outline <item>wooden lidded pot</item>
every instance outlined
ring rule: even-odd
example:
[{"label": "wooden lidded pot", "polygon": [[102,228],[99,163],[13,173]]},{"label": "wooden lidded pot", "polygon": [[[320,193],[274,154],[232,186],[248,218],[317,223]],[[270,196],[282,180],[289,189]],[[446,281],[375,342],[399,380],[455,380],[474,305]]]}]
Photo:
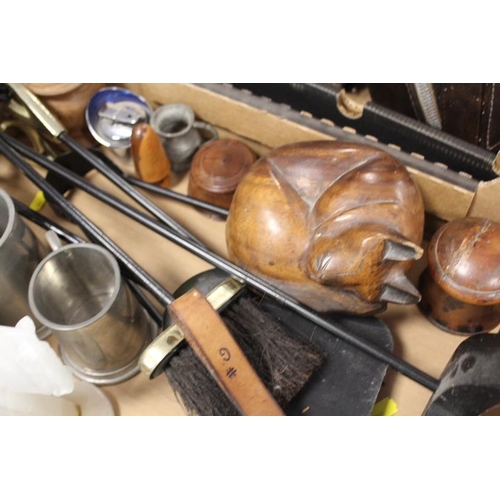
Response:
[{"label": "wooden lidded pot", "polygon": [[428,254],[428,267],[421,276],[420,287],[422,298],[419,307],[432,323],[447,332],[459,334],[472,334],[488,332],[500,324],[500,224],[483,218],[467,217],[451,221],[441,227],[434,235],[429,245]]},{"label": "wooden lidded pot", "polygon": [[240,141],[231,139],[218,139],[207,142],[197,151],[192,161],[189,175],[188,194],[198,199],[229,209],[235,191],[239,183],[256,160],[256,155],[247,145]]}]

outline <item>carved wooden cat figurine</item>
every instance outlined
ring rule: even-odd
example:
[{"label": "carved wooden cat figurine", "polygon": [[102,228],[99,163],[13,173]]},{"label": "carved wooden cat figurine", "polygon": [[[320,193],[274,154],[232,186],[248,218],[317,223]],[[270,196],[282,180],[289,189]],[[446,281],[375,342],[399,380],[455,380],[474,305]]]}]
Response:
[{"label": "carved wooden cat figurine", "polygon": [[334,141],[319,141],[292,144],[281,147],[258,160],[240,183],[234,196],[226,226],[226,234],[230,260],[263,277],[316,311],[340,311],[359,314],[369,314],[383,310],[389,302],[407,304],[419,302],[420,294],[405,275],[414,261],[422,256],[421,244],[423,235],[424,209],[421,194],[405,168],[393,157],[372,147]]}]

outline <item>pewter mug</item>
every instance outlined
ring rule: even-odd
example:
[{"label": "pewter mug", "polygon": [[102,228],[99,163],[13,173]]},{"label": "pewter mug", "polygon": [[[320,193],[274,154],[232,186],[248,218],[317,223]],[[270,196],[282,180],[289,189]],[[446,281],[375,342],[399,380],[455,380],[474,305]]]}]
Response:
[{"label": "pewter mug", "polygon": [[[37,266],[46,252],[43,246],[17,213],[11,197],[4,191],[0,189],[0,325],[13,326],[23,317],[30,314],[30,309],[28,301],[28,290],[31,276]],[[37,334],[40,339],[44,339],[51,333],[36,321]]]},{"label": "pewter mug", "polygon": [[33,315],[54,333],[58,340],[61,358],[78,378],[96,384],[115,384],[128,379],[138,373],[137,361],[143,350],[156,333],[156,327],[120,275],[119,266],[112,254],[100,246],[88,243],[79,243],[64,246],[54,251],[45,258],[34,271],[29,287],[29,302]]},{"label": "pewter mug", "polygon": [[205,130],[210,136],[210,140],[216,139],[218,136],[216,129],[211,125],[205,122],[195,121],[195,115],[193,109],[188,105],[181,103],[174,103],[161,106],[154,111],[150,119],[150,123],[154,131],[160,136],[165,151],[171,162],[173,172],[184,172],[189,169],[192,157],[204,141],[199,130]]}]

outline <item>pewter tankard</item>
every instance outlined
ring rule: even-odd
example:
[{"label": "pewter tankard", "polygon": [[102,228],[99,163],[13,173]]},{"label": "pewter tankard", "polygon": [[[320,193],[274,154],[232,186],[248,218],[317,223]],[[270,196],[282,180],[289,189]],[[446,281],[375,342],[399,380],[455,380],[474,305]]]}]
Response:
[{"label": "pewter tankard", "polygon": [[29,287],[29,303],[34,316],[54,333],[58,341],[62,360],[78,378],[98,385],[118,383],[128,379],[138,373],[137,359],[156,333],[156,326],[138,302],[122,278],[117,261],[107,250],[97,245],[88,243],[79,243],[64,246],[54,251],[45,258],[34,271]]},{"label": "pewter tankard", "polygon": [[[16,211],[11,197],[4,191],[0,189],[0,324],[6,326],[15,326],[18,321],[25,316],[30,314],[28,299],[28,288],[32,274],[46,252],[46,250]],[[44,339],[50,334],[48,330],[35,321],[37,328],[37,334],[40,339]]]}]

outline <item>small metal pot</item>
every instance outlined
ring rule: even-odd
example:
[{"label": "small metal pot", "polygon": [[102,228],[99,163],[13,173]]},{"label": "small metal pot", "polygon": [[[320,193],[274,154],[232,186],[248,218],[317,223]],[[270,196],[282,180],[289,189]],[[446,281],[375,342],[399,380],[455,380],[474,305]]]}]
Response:
[{"label": "small metal pot", "polygon": [[181,103],[175,103],[162,106],[156,109],[151,117],[150,123],[153,129],[160,137],[166,153],[171,162],[173,172],[182,172],[187,171],[190,167],[192,157],[204,141],[199,131],[200,130],[206,131],[210,135],[209,140],[217,139],[218,135],[216,129],[211,125],[205,122],[195,121],[195,115],[193,109],[188,105]]}]

